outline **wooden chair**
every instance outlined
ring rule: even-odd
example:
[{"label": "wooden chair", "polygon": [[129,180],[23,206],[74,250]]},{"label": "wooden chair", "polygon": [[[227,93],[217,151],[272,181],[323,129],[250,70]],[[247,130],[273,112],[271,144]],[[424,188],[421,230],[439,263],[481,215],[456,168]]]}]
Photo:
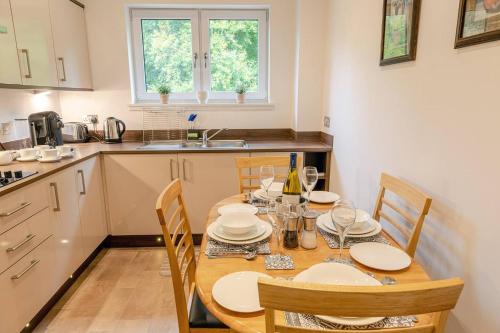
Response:
[{"label": "wooden chair", "polygon": [[[197,332],[229,332],[229,328],[219,321],[206,309],[196,293],[195,286],[195,280],[196,262],[195,251],[191,229],[182,193],[181,182],[177,179],[170,183],[160,195],[156,203],[156,210],[162,230],[168,256],[171,271],[179,330],[180,333]],[[189,297],[186,301],[185,284],[187,278],[189,289]]]},{"label": "wooden chair", "polygon": [[[266,165],[271,165],[278,169],[288,170],[290,162],[290,156],[263,156],[259,157],[241,157],[235,158],[236,164],[238,171],[240,189],[240,193],[244,193],[246,191],[251,191],[260,188],[259,179],[259,174],[253,175],[252,174],[251,170]],[[277,173],[275,175],[275,181],[284,181],[288,177],[287,173]],[[300,154],[297,158],[297,165],[299,169],[303,160]],[[256,184],[252,184],[252,180],[256,180]],[[248,169],[248,173],[244,172]]]},{"label": "wooden chair", "polygon": [[[381,218],[392,224],[407,240],[406,251],[411,257],[414,257],[424,220],[429,211],[432,201],[432,199],[424,193],[399,179],[384,173],[381,175],[380,188],[375,209],[372,217],[379,222]],[[412,214],[408,210],[398,207],[396,203],[386,198],[386,191],[389,191],[401,198],[417,213]],[[384,205],[388,207],[393,211],[397,213],[412,226],[411,230],[397,221],[383,210]]]},{"label": "wooden chair", "polygon": [[[388,286],[370,287],[337,286],[303,283],[265,278],[259,278],[258,287],[261,307],[265,307],[266,333],[273,333],[277,332],[292,333],[304,332],[315,333],[376,332],[393,333],[443,333],[449,312],[456,304],[463,288],[463,280],[455,279]],[[376,330],[317,330],[292,327],[276,323],[276,310],[317,315],[340,316],[371,317],[400,316],[410,315],[431,314],[431,321],[414,327]]]}]

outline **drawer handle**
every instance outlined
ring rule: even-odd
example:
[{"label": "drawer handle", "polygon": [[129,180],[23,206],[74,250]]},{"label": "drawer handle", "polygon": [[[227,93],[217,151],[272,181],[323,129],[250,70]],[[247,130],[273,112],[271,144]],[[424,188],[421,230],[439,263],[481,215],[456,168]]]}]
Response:
[{"label": "drawer handle", "polygon": [[31,205],[31,202],[23,202],[25,203],[21,203],[21,205],[13,210],[9,212],[1,213],[0,212],[0,217],[8,217]]},{"label": "drawer handle", "polygon": [[29,266],[24,269],[19,273],[12,276],[11,275],[11,280],[17,280],[19,279],[25,274],[38,264],[40,261],[39,259],[35,259],[31,261]]},{"label": "drawer handle", "polygon": [[25,239],[20,242],[16,245],[12,247],[7,248],[6,251],[7,253],[11,253],[15,251],[30,241],[36,237],[36,235],[30,234],[26,236]]}]

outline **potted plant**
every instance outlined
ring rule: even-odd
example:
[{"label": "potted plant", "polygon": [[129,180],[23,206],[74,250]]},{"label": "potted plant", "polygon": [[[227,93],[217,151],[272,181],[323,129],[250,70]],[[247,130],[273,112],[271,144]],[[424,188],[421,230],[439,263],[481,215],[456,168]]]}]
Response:
[{"label": "potted plant", "polygon": [[235,91],[237,95],[237,102],[238,104],[242,104],[245,102],[246,92],[247,94],[247,89],[245,85],[239,85],[236,89]]},{"label": "potted plant", "polygon": [[162,85],[158,87],[157,90],[160,95],[160,102],[163,104],[168,104],[169,100],[169,96],[171,92],[171,88],[170,87],[165,85]]}]

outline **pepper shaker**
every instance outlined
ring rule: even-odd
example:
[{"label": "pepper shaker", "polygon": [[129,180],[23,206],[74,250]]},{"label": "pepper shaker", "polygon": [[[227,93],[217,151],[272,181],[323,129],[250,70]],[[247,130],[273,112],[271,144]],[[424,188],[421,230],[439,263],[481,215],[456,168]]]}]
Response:
[{"label": "pepper shaker", "polygon": [[291,249],[296,248],[299,246],[298,237],[298,228],[299,216],[297,213],[291,212],[286,216],[285,225],[284,246],[287,248]]}]

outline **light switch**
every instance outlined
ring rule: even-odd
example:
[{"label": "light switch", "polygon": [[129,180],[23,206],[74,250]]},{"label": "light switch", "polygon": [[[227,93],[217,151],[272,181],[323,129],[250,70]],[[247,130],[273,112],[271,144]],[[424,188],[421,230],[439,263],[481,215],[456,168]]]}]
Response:
[{"label": "light switch", "polygon": [[1,26],[0,24],[0,33],[5,34],[7,33],[7,27],[5,26]]}]

